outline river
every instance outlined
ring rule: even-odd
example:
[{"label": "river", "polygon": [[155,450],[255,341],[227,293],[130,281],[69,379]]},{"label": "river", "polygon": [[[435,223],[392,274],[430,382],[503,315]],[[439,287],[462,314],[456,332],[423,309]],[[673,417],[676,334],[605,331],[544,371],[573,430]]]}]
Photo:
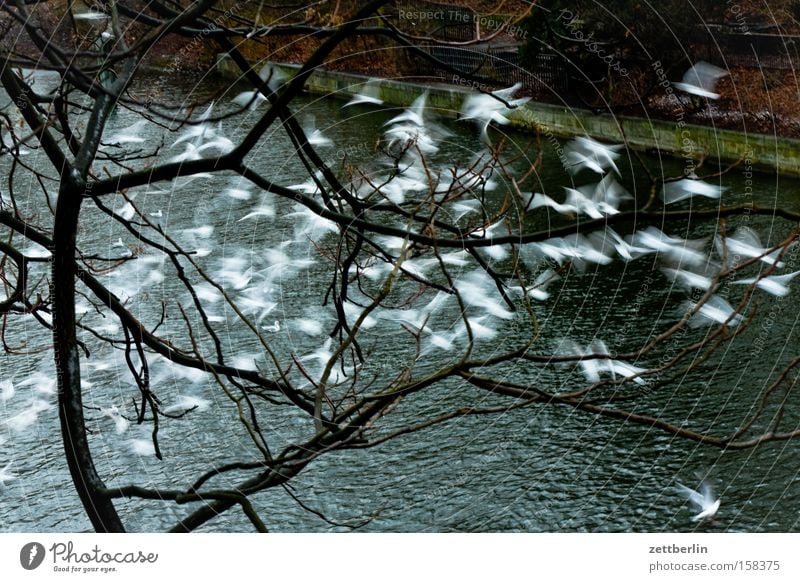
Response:
[{"label": "river", "polygon": [[[292,492],[306,505],[326,515],[330,522],[304,509],[280,488],[259,495],[253,500],[271,531],[339,531],[364,522],[361,531],[555,532],[790,531],[798,530],[800,448],[793,441],[767,444],[752,450],[725,452],[673,437],[661,431],[591,416],[556,406],[533,406],[494,416],[465,417],[370,449],[329,454],[318,459],[291,482]],[[14,380],[17,394],[0,403],[0,468],[10,461],[17,478],[0,489],[3,532],[83,531],[89,528],[63,460],[53,389],[51,352],[41,351],[29,356],[0,353],[0,378]],[[676,318],[682,294],[665,284],[652,260],[644,258],[570,273],[549,301],[535,304],[542,333],[536,349],[544,353],[565,336],[586,342],[601,336],[619,352],[633,347]],[[174,487],[190,482],[197,474],[252,448],[242,429],[232,430],[233,408],[209,380],[190,392],[211,405],[161,427],[164,461],[131,452],[137,439],[146,440],[148,432],[134,425],[118,435],[102,413],[88,411],[92,447],[102,476],[111,486],[136,481]],[[639,410],[662,413],[678,421],[691,415],[691,427],[734,428],[777,367],[797,354],[797,285],[787,299],[779,302],[759,295],[761,313],[770,314],[767,349],[755,356],[751,347],[766,328],[755,326],[713,358],[704,371],[657,392]],[[160,183],[137,193],[136,203],[182,241],[210,247],[209,266],[216,256],[278,247],[296,228],[292,202],[270,199],[276,215],[259,222],[238,220],[261,203],[258,192],[247,200],[220,194],[231,184],[228,176],[173,190]],[[398,112],[362,107],[343,111],[338,100],[304,97],[294,102],[337,145],[322,152],[330,160],[369,163],[383,123]],[[742,166],[723,175],[726,202],[750,199],[800,210],[800,181],[757,173],[751,185]],[[91,356],[117,365],[85,369],[87,406],[128,406],[136,389],[125,372],[122,355],[108,352]],[[149,279],[153,264],[133,265],[104,277],[111,288],[121,290],[137,278],[141,288],[130,308],[147,322],[157,319],[159,303],[181,292],[173,280]],[[277,289],[278,304],[262,323],[315,316],[312,299],[327,280],[324,265],[315,264]],[[429,394],[404,402],[388,421],[391,426],[467,403],[487,405],[502,402],[449,382]],[[288,139],[276,131],[249,156],[249,163],[283,185],[307,180]],[[186,515],[187,507],[151,501],[117,502],[130,531],[161,531]],[[722,500],[717,522],[697,524],[675,488],[676,480],[694,486],[706,474]],[[106,255],[120,237],[132,244],[119,225],[87,204],[82,217],[81,244]],[[664,175],[681,175],[682,161],[628,155],[620,163],[623,184],[642,201],[645,168]],[[173,96],[208,97],[221,89],[217,81],[154,77],[135,89]],[[442,120],[452,133],[438,157],[464,156],[480,146],[472,125]],[[49,339],[30,318],[16,318],[5,333],[9,345],[43,348]],[[541,139],[546,151],[537,189],[555,195],[567,178],[550,141]],[[153,366],[156,390],[168,405],[195,379],[178,376],[163,362]],[[547,386],[569,381],[570,375],[560,369],[536,373],[519,364],[503,370],[509,379],[533,380]],[[309,353],[321,339],[284,329],[275,349],[282,355]],[[267,432],[274,446],[291,440],[298,418],[289,413],[271,416]],[[222,327],[224,343],[245,360],[259,351],[256,343],[238,336],[233,327]],[[240,513],[233,511],[207,524],[205,531],[248,531],[252,528]],[[790,230],[788,224],[747,217],[747,224],[774,243]],[[9,428],[34,398],[50,404],[25,431]],[[370,364],[389,367],[400,358],[389,341],[377,341]],[[664,230],[694,237],[713,235],[715,224],[681,223]],[[225,125],[225,135],[235,141],[251,127],[256,114]],[[509,134],[520,154],[534,153],[537,144],[531,135]],[[122,108],[115,113],[109,132],[128,126],[137,119]],[[32,213],[43,200],[17,185],[17,196]],[[402,338],[402,334],[378,324],[366,337]],[[184,231],[201,224],[215,227],[211,237]],[[165,158],[180,152],[171,135],[165,139]],[[148,125],[143,136],[152,144],[164,131]],[[513,322],[497,342],[513,342]],[[38,371],[43,375],[27,386],[23,383]],[[649,275],[661,282],[643,288]],[[235,91],[219,101],[223,110]],[[797,424],[796,406],[787,422]],[[746,219],[731,219],[731,228]],[[8,160],[0,159],[4,175]]]}]

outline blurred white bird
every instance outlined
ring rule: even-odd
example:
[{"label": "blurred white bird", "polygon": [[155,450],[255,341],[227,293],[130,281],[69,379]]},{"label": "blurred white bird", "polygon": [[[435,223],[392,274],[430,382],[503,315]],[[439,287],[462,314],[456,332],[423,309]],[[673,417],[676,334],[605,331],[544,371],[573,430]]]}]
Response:
[{"label": "blurred white bird", "polygon": [[[186,127],[181,135],[169,147],[173,147],[178,144],[187,141],[193,141],[196,145],[200,145],[204,139],[215,137],[218,132],[211,124],[207,122],[211,115],[215,106],[215,101],[211,101],[208,106],[198,117],[194,122]],[[219,127],[221,132],[221,120]]]},{"label": "blurred white bird", "polygon": [[210,124],[204,123],[187,126],[179,137],[169,146],[172,147],[184,142],[190,141],[196,145],[198,145],[207,138],[213,137],[216,135],[216,131]]},{"label": "blurred white bird", "polygon": [[551,208],[557,213],[569,216],[576,216],[579,212],[579,208],[574,205],[566,203],[562,204],[557,202],[547,195],[539,193],[533,193],[532,195],[523,200],[525,210],[534,210],[538,208],[545,207]]},{"label": "blurred white bird", "polygon": [[26,386],[31,386],[35,392],[49,396],[55,395],[57,387],[57,381],[54,373],[46,373],[38,371],[33,373],[26,379],[19,383],[19,387]]},{"label": "blurred white bird", "polygon": [[175,399],[174,403],[162,410],[165,414],[180,414],[191,411],[202,411],[208,409],[210,404],[208,400],[194,396],[188,395],[180,395]]},{"label": "blurred white bird", "polygon": [[[318,181],[311,177],[301,183],[288,186],[289,189],[300,192],[304,194],[313,195],[320,193],[320,189]],[[317,172],[317,180],[323,180],[321,173]]]},{"label": "blurred white bird", "polygon": [[[527,288],[527,295],[532,298],[539,301],[543,301],[549,298],[550,294],[547,289],[551,284],[561,278],[553,269],[549,268],[539,274]],[[508,287],[511,290],[520,293],[523,291],[521,286]]]},{"label": "blurred white bird", "polygon": [[435,349],[439,349],[445,351],[451,351],[453,347],[454,342],[458,335],[458,331],[446,332],[436,332],[425,326],[424,331],[426,335],[425,338],[428,345],[421,351],[424,353],[429,353]]},{"label": "blurred white bird", "polygon": [[625,146],[620,144],[616,145],[610,145],[602,143],[587,137],[576,137],[565,146],[565,158],[567,171],[574,174],[585,168],[593,171],[599,174],[603,174],[610,168],[619,175],[620,173],[615,161],[620,155],[619,151]]},{"label": "blurred white bird", "polygon": [[713,199],[719,199],[726,188],[713,184],[708,183],[701,180],[685,178],[674,182],[668,182],[664,184],[661,193],[661,197],[666,205],[676,203],[698,195]]},{"label": "blurred white bird", "polygon": [[596,264],[608,264],[612,261],[611,257],[604,253],[595,245],[595,241],[581,234],[575,234],[560,238],[554,238],[531,244],[542,256],[549,257],[560,265],[567,261],[572,261],[580,270],[586,266],[583,261]]},{"label": "blurred white bird", "polygon": [[194,161],[202,158],[198,147],[193,143],[186,143],[185,148],[183,152],[168,159],[166,163],[182,163],[188,161]]},{"label": "blurred white bird", "polygon": [[697,514],[692,517],[692,521],[696,522],[704,520],[711,520],[718,510],[720,506],[721,500],[715,498],[712,490],[709,484],[704,480],[700,485],[699,491],[696,491],[678,482],[676,488],[678,493],[690,502]]},{"label": "blurred white bird", "polygon": [[455,281],[453,285],[460,295],[463,301],[468,305],[479,307],[483,309],[490,315],[504,319],[513,319],[513,313],[507,309],[505,305],[497,296],[497,289],[493,279],[483,270],[474,271]]},{"label": "blurred white bird", "polygon": [[[723,298],[717,295],[712,295],[698,310],[689,320],[689,326],[695,328],[715,324],[724,324],[730,327],[736,327],[743,319],[742,315],[735,312],[732,306]],[[697,303],[687,301],[682,304],[683,312],[688,312],[695,309]]]},{"label": "blurred white bird", "polygon": [[[477,318],[467,318],[470,330],[474,339],[492,339],[496,337],[498,333],[497,329],[484,324],[488,316],[485,315]],[[454,329],[455,337],[466,336],[467,334],[467,324],[462,320]]]},{"label": "blurred white bird", "polygon": [[215,275],[223,282],[230,285],[235,290],[240,291],[246,288],[253,278],[253,268],[251,262],[244,257],[226,257],[222,259],[222,268]]},{"label": "blurred white bird", "polygon": [[567,193],[565,204],[570,207],[574,207],[591,218],[598,219],[603,218],[601,217],[620,213],[618,209],[622,200],[633,198],[614,179],[612,174],[608,174],[597,183],[574,188],[564,188]]},{"label": "blurred white bird", "polygon": [[596,383],[600,381],[600,375],[602,371],[606,369],[610,358],[610,354],[605,342],[599,339],[594,339],[586,349],[581,348],[577,343],[572,340],[566,340],[561,342],[558,348],[558,351],[567,355],[571,355],[583,357],[592,356],[606,356],[604,357],[594,357],[587,359],[580,360],[578,363],[587,382]]},{"label": "blurred white bird", "polygon": [[327,147],[332,146],[334,142],[329,138],[323,135],[320,129],[316,128],[316,120],[314,115],[308,115],[305,120],[303,127],[303,130],[307,138],[308,143],[313,146],[322,147]]},{"label": "blurred white bird", "polygon": [[642,246],[635,246],[630,244],[611,228],[607,227],[604,232],[596,231],[587,236],[593,240],[600,251],[606,254],[605,247],[610,244],[619,255],[626,261],[634,260],[642,256],[656,252],[654,249]]},{"label": "blurred white bird", "polygon": [[[612,259],[609,252],[601,247],[598,247],[592,239],[579,233],[564,236],[562,239],[565,249],[569,249],[569,254],[575,258],[578,262],[584,261],[590,263],[605,265],[611,263]],[[578,268],[582,265],[577,264]]]},{"label": "blurred white bird", "polygon": [[605,370],[611,373],[613,379],[616,380],[618,374],[626,378],[632,378],[634,382],[640,385],[646,385],[647,381],[639,375],[647,371],[645,368],[638,367],[619,360],[607,360]]},{"label": "blurred white bird", "polygon": [[233,187],[229,187],[222,193],[235,200],[245,201],[251,199],[252,193],[250,190],[241,188]]},{"label": "blurred white bird", "polygon": [[417,150],[426,156],[438,152],[439,146],[426,127],[420,126],[413,123],[400,123],[394,125],[385,131],[386,149],[394,155],[402,153],[414,159],[418,159]]},{"label": "blurred white bird", "polygon": [[[313,377],[319,380],[324,370],[333,356],[333,351],[331,350],[332,342],[332,338],[328,337],[322,346],[313,352],[299,358],[300,361],[306,361],[311,360],[317,362],[317,367],[311,371]],[[342,368],[341,361],[332,366],[327,381],[328,385],[336,384],[348,378]]]},{"label": "blurred white bird", "polygon": [[595,383],[599,382],[603,373],[610,373],[612,379],[616,380],[618,375],[628,378],[632,378],[635,383],[646,386],[647,381],[639,376],[647,369],[634,366],[623,361],[611,359],[610,351],[603,340],[596,338],[583,350],[574,340],[564,340],[558,345],[557,352],[588,358],[578,361],[584,376],[589,383]]},{"label": "blurred white bird", "polygon": [[339,228],[336,223],[325,218],[321,217],[308,207],[298,204],[295,207],[295,212],[289,213],[285,216],[294,222],[294,236],[295,240],[306,239],[316,240],[325,233],[338,232]]},{"label": "blurred white bird", "polygon": [[133,124],[120,130],[114,134],[103,140],[103,144],[108,145],[123,145],[129,143],[141,143],[145,141],[145,139],[142,135],[147,124],[147,120],[141,119]]},{"label": "blurred white bird", "polygon": [[110,17],[106,14],[97,10],[92,10],[85,12],[73,13],[72,15],[75,20],[104,20]]},{"label": "blurred white bird", "polygon": [[513,99],[513,95],[522,87],[521,83],[517,83],[511,87],[488,94],[482,93],[475,93],[468,96],[463,102],[460,120],[475,120],[481,128],[481,137],[484,143],[489,143],[488,132],[489,125],[493,122],[503,125],[510,123],[508,116],[512,111],[528,102],[530,97]]},{"label": "blurred white bird", "polygon": [[695,289],[706,290],[710,289],[713,281],[710,277],[687,270],[664,267],[662,271],[668,279],[674,282],[679,283],[689,290]]},{"label": "blurred white bird", "polygon": [[385,123],[384,125],[394,125],[409,122],[417,126],[421,127],[425,126],[424,113],[429,92],[425,91],[415,99],[409,107],[399,114]]},{"label": "blurred white bird", "polygon": [[214,138],[204,142],[198,148],[198,152],[202,152],[209,149],[215,149],[221,154],[225,154],[229,153],[235,149],[235,144],[227,137],[217,134]]},{"label": "blurred white bird", "polygon": [[13,383],[10,379],[6,381],[0,381],[0,401],[4,402],[9,400],[14,397],[15,393],[15,388]]},{"label": "blurred white bird", "polygon": [[383,100],[378,97],[379,87],[376,80],[370,79],[362,88],[360,92],[352,97],[353,98],[342,107],[348,107],[360,104],[364,104],[383,105]]},{"label": "blurred white bird", "polygon": [[274,92],[278,91],[285,83],[289,79],[288,75],[278,68],[269,63],[268,63],[263,66],[259,72],[259,77],[266,82],[269,89]]},{"label": "blurred white bird", "polygon": [[131,453],[138,456],[155,456],[155,450],[152,439],[139,438],[141,439],[131,439],[127,441],[128,448]]},{"label": "blurred white bird", "polygon": [[447,210],[451,213],[453,221],[457,223],[461,218],[467,214],[479,211],[483,202],[477,199],[472,200],[459,200],[447,206]]},{"label": "blurred white bird", "polygon": [[701,249],[705,244],[705,240],[688,240],[677,237],[672,237],[655,227],[651,226],[638,231],[625,239],[633,246],[649,248],[664,255],[673,263],[678,266],[686,265],[697,266],[705,265],[708,261],[708,256]]},{"label": "blurred white bird", "polygon": [[115,426],[115,430],[117,434],[122,434],[129,428],[130,422],[121,415],[116,405],[112,405],[111,408],[101,409],[101,414],[114,422]]},{"label": "blurred white bird", "polygon": [[245,91],[238,94],[231,100],[231,102],[243,108],[248,107],[251,111],[256,109],[263,102],[267,101],[267,97],[257,90],[251,90],[249,91]]},{"label": "blurred white bird", "polygon": [[239,222],[262,216],[265,217],[270,218],[275,216],[275,210],[271,200],[265,197],[262,200],[257,208],[236,221]]},{"label": "blurred white bird", "polygon": [[125,202],[125,204],[120,208],[114,211],[119,217],[126,221],[131,220],[136,214],[136,210],[131,202]]},{"label": "blurred white bird", "polygon": [[6,419],[4,423],[8,429],[14,432],[22,432],[34,424],[38,419],[39,413],[49,409],[53,406],[47,402],[39,398],[29,400],[28,405],[25,409],[13,416]]},{"label": "blurred white bird", "polygon": [[742,257],[751,258],[760,257],[761,261],[769,265],[774,265],[778,268],[783,268],[785,264],[777,259],[782,250],[780,248],[768,253],[768,248],[762,246],[759,235],[751,228],[746,226],[740,226],[731,236],[723,238],[718,236],[714,239],[717,251],[720,256],[726,255],[729,267],[739,263]]},{"label": "blurred white bird", "polygon": [[6,464],[0,472],[0,485],[3,486],[8,482],[17,478],[17,476],[11,472],[11,467],[14,461],[10,461],[10,462]]},{"label": "blurred white bird", "polygon": [[322,333],[323,329],[322,323],[316,319],[304,318],[298,318],[292,322],[292,327],[305,334],[312,336],[318,335]]},{"label": "blurred white bird", "polygon": [[770,294],[775,296],[782,297],[787,296],[789,292],[788,283],[800,273],[800,271],[796,271],[788,274],[762,277],[757,277],[742,279],[737,281],[733,281],[734,284],[738,284],[751,285],[755,283],[757,287]]},{"label": "blurred white bird", "polygon": [[702,61],[693,65],[684,75],[682,81],[673,83],[676,88],[690,94],[711,99],[718,99],[721,95],[714,92],[716,84],[722,78],[728,75],[728,71]]}]

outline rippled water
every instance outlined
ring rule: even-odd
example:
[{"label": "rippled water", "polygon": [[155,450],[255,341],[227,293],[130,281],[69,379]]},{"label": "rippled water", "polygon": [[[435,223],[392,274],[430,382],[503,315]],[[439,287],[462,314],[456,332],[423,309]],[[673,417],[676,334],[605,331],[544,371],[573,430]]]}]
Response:
[{"label": "rippled water", "polygon": [[[320,458],[290,483],[296,496],[336,523],[329,523],[303,509],[281,489],[261,494],[254,501],[269,528],[275,531],[325,531],[365,522],[364,531],[737,531],[792,531],[798,529],[800,453],[796,442],[774,443],[749,451],[723,452],[672,437],[660,431],[595,417],[557,406],[531,406],[496,416],[467,417],[366,450],[335,453]],[[535,305],[542,335],[534,350],[546,354],[560,338],[570,337],[585,345],[598,333],[618,352],[632,348],[676,318],[682,295],[665,284],[642,288],[647,276],[660,277],[652,258],[626,264],[621,262],[568,275],[548,302]],[[639,411],[664,414],[693,428],[715,427],[720,434],[740,423],[755,395],[774,376],[775,368],[797,354],[797,289],[782,303],[759,296],[762,312],[776,314],[768,331],[755,326],[707,363],[702,375],[658,389]],[[175,488],[190,482],[200,471],[249,451],[249,441],[240,429],[231,430],[232,407],[209,383],[199,395],[214,402],[209,410],[195,412],[189,419],[165,423],[160,432],[165,461],[130,454],[127,439],[148,436],[134,426],[120,438],[101,417],[90,417],[92,445],[99,469],[109,485],[128,483],[129,476]],[[11,459],[18,478],[0,490],[3,531],[75,531],[89,528],[63,462],[55,408],[50,408],[24,433],[0,432],[0,467]],[[276,201],[276,219],[259,225],[237,222],[255,203],[219,198],[227,180],[217,179],[175,191],[140,193],[136,201],[148,212],[162,210],[161,224],[171,233],[200,223],[215,225],[215,254],[243,246],[262,250],[292,236],[291,203]],[[368,162],[382,123],[392,114],[367,108],[342,113],[340,101],[303,98],[294,105],[313,116],[338,148],[329,159]],[[450,381],[400,405],[385,429],[464,404],[489,405],[503,401]],[[286,185],[306,179],[288,140],[277,132],[250,155],[250,164]],[[691,485],[708,472],[722,498],[719,523],[698,525],[689,520],[692,514],[673,489],[676,478]],[[156,531],[170,526],[186,514],[188,508],[154,502],[120,501],[118,505],[129,530]],[[88,376],[87,405],[127,401],[135,390],[117,355],[118,369],[94,370]],[[282,322],[306,314],[313,288],[325,280],[325,266],[312,267],[302,285],[293,280],[283,287],[274,317]],[[82,243],[101,252],[124,234],[111,219],[86,205]],[[767,175],[756,177],[755,199],[800,208],[800,183]],[[0,354],[2,377],[21,382],[37,369],[52,369],[49,351],[28,357]],[[569,370],[536,371],[530,363],[503,368],[502,376],[540,383],[547,388],[576,381]],[[151,321],[161,298],[173,297],[179,287],[169,280],[152,285],[131,304],[132,311]],[[369,365],[390,366],[404,356],[392,341],[403,335],[378,326],[368,337],[379,339]],[[478,145],[471,127],[447,122],[453,133],[440,155],[469,158]],[[555,196],[569,181],[552,150],[548,150],[536,189]],[[48,339],[31,320],[15,323],[5,337],[13,346],[44,347]],[[212,82],[194,88],[184,80],[152,79],[147,81],[166,93],[204,95],[217,89]],[[643,200],[643,174],[639,159],[630,155],[621,168],[627,187]],[[291,414],[270,417],[268,439],[289,441],[297,421]],[[301,334],[282,334],[279,353],[306,353],[318,344]],[[789,231],[785,223],[753,218],[746,221],[774,243]],[[726,201],[744,198],[744,172],[739,168],[725,175]],[[210,530],[250,530],[240,513],[231,512],[205,527]],[[712,236],[715,224],[683,224],[666,228],[670,234]],[[221,335],[234,352],[246,354],[259,348],[226,327]],[[187,383],[163,373],[158,394],[168,403]],[[644,164],[657,174],[680,175],[680,163],[647,157]],[[12,419],[26,400],[23,388],[15,398],[0,403],[2,420]],[[534,154],[536,145],[531,136],[511,135],[519,151]],[[233,140],[248,130],[255,116],[225,130]],[[753,357],[753,340],[768,332],[768,350]],[[119,110],[111,125],[121,128],[135,120],[127,111]],[[513,321],[499,342],[514,342]],[[128,284],[131,271],[121,281],[105,278],[110,286]],[[787,425],[798,422],[798,406],[793,406]]]}]

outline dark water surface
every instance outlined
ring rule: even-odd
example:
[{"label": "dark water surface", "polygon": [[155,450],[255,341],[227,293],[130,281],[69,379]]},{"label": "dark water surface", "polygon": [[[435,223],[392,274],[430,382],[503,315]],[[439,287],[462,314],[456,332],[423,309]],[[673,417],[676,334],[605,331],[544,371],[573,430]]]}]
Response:
[{"label": "dark water surface", "polygon": [[[357,524],[370,519],[363,531],[687,531],[796,531],[800,506],[800,448],[796,442],[773,443],[753,450],[728,453],[672,437],[656,429],[629,425],[553,406],[538,406],[494,416],[465,417],[367,450],[325,454],[291,482],[294,495],[338,524]],[[51,353],[43,350],[29,357],[0,353],[0,378],[14,380],[18,394],[0,404],[0,468],[12,459],[16,479],[0,489],[1,531],[81,531],[89,528],[63,462],[54,395],[45,380],[21,386],[33,373],[52,374]],[[165,461],[133,453],[136,438],[146,442],[150,430],[133,425],[121,435],[100,413],[89,414],[93,450],[102,475],[110,486],[136,481],[171,488],[184,486],[217,462],[250,457],[251,442],[235,423],[235,410],[212,382],[179,375],[163,362],[153,366],[159,394],[167,405],[186,392],[211,402],[209,407],[160,428]],[[553,287],[551,299],[535,306],[542,334],[533,351],[546,354],[563,337],[585,345],[597,336],[618,352],[632,349],[676,320],[684,294],[670,286],[651,257],[629,263],[619,262],[571,273]],[[780,302],[756,293],[762,315],[770,315],[768,328],[756,325],[713,357],[700,373],[658,389],[637,408],[701,430],[713,426],[720,435],[741,423],[759,391],[773,379],[780,365],[798,354],[796,283],[790,295]],[[193,235],[182,231],[205,223],[215,226],[213,236],[196,244],[210,247],[207,265],[244,247],[257,254],[292,237],[295,227],[293,202],[274,199],[275,217],[258,222],[238,220],[259,204],[259,193],[244,201],[221,195],[231,175],[173,190],[165,183],[139,191],[135,202],[148,212],[161,212],[158,222],[187,245]],[[296,102],[337,145],[321,152],[335,163],[370,163],[382,123],[395,114],[366,107],[342,111],[340,101],[304,97]],[[102,278],[116,292],[142,285],[130,304],[133,312],[152,324],[161,299],[187,296],[174,281],[150,278],[155,267],[133,263]],[[412,418],[426,418],[461,405],[489,405],[503,401],[451,382],[404,402],[387,421],[387,430]],[[787,178],[756,174],[752,196],[746,189],[744,167],[723,175],[724,203],[750,199],[800,210],[800,183]],[[325,264],[309,253],[313,266],[279,287],[277,306],[262,323],[314,316],[312,299],[327,280]],[[92,357],[117,362],[108,368],[84,368],[88,406],[129,405],[136,388],[125,371],[123,356],[106,351]],[[253,499],[272,531],[326,531],[343,529],[314,516],[278,488]],[[251,154],[248,162],[278,183],[289,185],[308,179],[288,139],[277,130]],[[118,505],[130,530],[157,531],[172,526],[188,508],[149,501],[121,501]],[[722,499],[718,523],[698,525],[690,521],[692,512],[674,491],[676,479],[693,486],[707,474]],[[116,222],[86,204],[81,235],[83,247],[107,252],[124,233]],[[407,339],[402,331],[381,322],[366,335],[377,340],[369,365],[391,369],[409,355],[395,347]],[[531,364],[515,364],[499,372],[506,379],[539,383],[544,387],[577,386],[581,378],[567,369],[537,369]],[[479,146],[473,127],[446,120],[452,134],[436,157],[468,160]],[[548,149],[534,189],[558,198],[569,179],[548,141],[541,140]],[[232,353],[258,358],[259,346],[220,309],[220,335]],[[34,350],[47,344],[48,335],[29,319],[12,323],[5,340]],[[268,417],[267,433],[274,450],[297,434],[301,419],[283,411]],[[211,81],[195,88],[185,80],[152,78],[146,83],[168,95],[209,96],[220,88]],[[274,339],[278,355],[310,353],[322,340],[285,329]],[[774,244],[790,231],[785,222],[755,217],[730,219],[729,229],[745,222]],[[641,159],[631,154],[620,165],[624,183],[641,201],[647,197]],[[233,510],[207,526],[212,531],[250,531],[250,525]],[[669,225],[664,231],[680,236],[713,236],[717,224]],[[49,404],[26,430],[11,430],[24,411],[36,398]],[[643,163],[656,174],[681,175],[682,162],[648,157]],[[225,134],[234,141],[252,127],[256,114],[225,126]],[[517,151],[534,157],[537,145],[532,136],[511,134]],[[43,201],[33,186],[28,199],[20,182],[17,195],[33,212]],[[526,229],[565,223],[563,217],[538,215]],[[121,108],[112,121],[112,129],[128,126],[136,118]],[[514,342],[514,320],[489,350]],[[799,406],[792,405],[786,426],[797,426]],[[180,153],[167,135],[164,158]],[[766,348],[756,355],[752,346],[767,337]],[[149,127],[147,137],[157,141],[162,131]],[[645,225],[620,226],[621,235]],[[730,289],[730,297],[740,297],[742,289]]]}]

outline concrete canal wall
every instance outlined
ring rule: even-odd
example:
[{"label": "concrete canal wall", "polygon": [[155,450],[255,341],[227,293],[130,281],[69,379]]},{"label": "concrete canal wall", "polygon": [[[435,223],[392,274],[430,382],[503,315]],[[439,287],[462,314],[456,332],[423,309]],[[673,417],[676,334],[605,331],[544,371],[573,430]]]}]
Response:
[{"label": "concrete canal wall", "polygon": [[[529,102],[510,116],[514,127],[526,131],[538,131],[547,137],[569,138],[578,135],[587,135],[596,139],[619,143],[625,142],[631,148],[643,151],[658,151],[677,158],[686,159],[688,167],[695,160],[705,157],[728,163],[740,162],[745,166],[768,172],[778,172],[800,176],[800,140],[765,134],[746,133],[674,121],[656,120],[596,113],[584,109],[533,102]],[[456,116],[466,95],[472,91],[466,86],[437,84],[432,85],[393,79],[374,79],[372,84],[378,87],[379,95],[385,103],[394,106],[407,106],[425,90],[429,93],[428,106],[437,108],[445,115]],[[348,99],[359,91],[370,78],[361,75],[317,69],[306,82],[306,90],[310,93]],[[231,79],[239,79],[241,75],[231,60],[223,56],[218,59],[217,68],[221,74]],[[277,68],[291,76],[299,70],[299,65],[275,64]]]}]

